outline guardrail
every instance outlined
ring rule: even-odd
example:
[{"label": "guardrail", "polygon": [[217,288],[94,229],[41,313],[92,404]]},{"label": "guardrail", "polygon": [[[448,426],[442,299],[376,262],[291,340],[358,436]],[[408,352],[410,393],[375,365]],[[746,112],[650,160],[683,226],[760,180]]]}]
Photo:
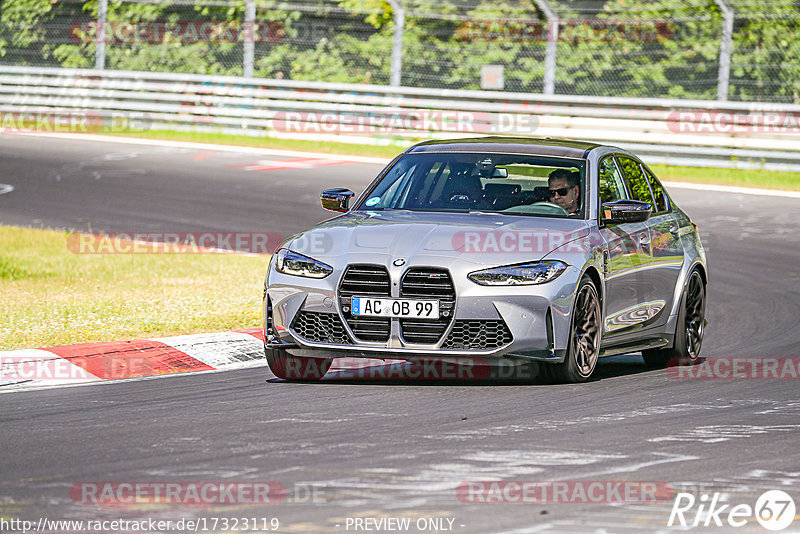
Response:
[{"label": "guardrail", "polygon": [[[484,135],[516,135],[574,138],[612,144],[635,151],[649,162],[696,166],[800,171],[800,105],[740,103],[712,101],[612,98],[430,89],[165,73],[0,66],[0,131],[40,129],[76,131],[95,127],[113,133],[147,130],[212,131],[238,134],[377,144],[408,144],[409,140]],[[67,113],[70,118],[41,119]]]}]

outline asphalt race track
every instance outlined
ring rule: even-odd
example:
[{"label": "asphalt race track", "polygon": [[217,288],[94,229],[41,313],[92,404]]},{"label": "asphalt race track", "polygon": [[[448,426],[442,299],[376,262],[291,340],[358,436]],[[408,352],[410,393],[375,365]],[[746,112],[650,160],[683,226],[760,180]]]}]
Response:
[{"label": "asphalt race track", "polygon": [[[161,518],[279,518],[279,532],[356,532],[355,518],[411,518],[411,533],[439,524],[433,531],[476,532],[674,532],[667,524],[674,501],[671,494],[655,503],[478,503],[459,500],[455,488],[467,481],[649,481],[710,498],[718,491],[721,504],[753,504],[765,490],[782,489],[800,505],[800,394],[798,379],[676,379],[665,371],[646,371],[639,355],[600,360],[596,381],[580,385],[533,385],[508,382],[466,384],[459,381],[380,381],[332,376],[317,384],[293,384],[275,380],[266,368],[0,395],[0,516],[32,519]],[[232,152],[2,135],[0,139],[0,183],[15,188],[0,196],[0,224],[114,231],[269,231],[289,235],[327,217],[317,201],[321,189],[340,185],[359,191],[382,167],[364,163],[333,164]],[[708,327],[702,354],[707,357],[766,358],[800,357],[800,232],[800,199],[671,188],[671,194],[699,225],[709,256]],[[287,500],[278,504],[188,505],[137,503],[109,505],[85,504],[70,497],[70,487],[89,482],[278,482],[287,489]],[[768,532],[752,518],[741,527],[698,527],[694,532]],[[784,532],[800,532],[799,518]],[[694,521],[697,505],[685,517]]]}]

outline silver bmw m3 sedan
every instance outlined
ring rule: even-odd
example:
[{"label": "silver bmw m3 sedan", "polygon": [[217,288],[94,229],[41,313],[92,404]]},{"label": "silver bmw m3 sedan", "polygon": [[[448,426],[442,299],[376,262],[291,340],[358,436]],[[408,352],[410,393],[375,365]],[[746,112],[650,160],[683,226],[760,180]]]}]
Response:
[{"label": "silver bmw m3 sedan", "polygon": [[492,137],[425,142],[411,147],[395,158],[358,197],[344,187],[321,192],[322,207],[340,214],[286,241],[270,260],[264,290],[266,359],[275,376],[289,380],[317,380],[326,374],[335,358],[372,358],[424,363],[440,361],[531,369],[551,382],[583,382],[592,376],[599,357],[641,351],[647,365],[691,364],[698,358],[704,334],[707,273],[705,253],[695,225],[674,202],[649,167],[631,153],[615,147],[568,140]]}]

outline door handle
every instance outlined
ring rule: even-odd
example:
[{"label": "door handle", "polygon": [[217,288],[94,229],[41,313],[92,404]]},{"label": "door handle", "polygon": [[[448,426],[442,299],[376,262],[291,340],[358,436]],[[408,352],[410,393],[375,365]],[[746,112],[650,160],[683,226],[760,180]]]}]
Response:
[{"label": "door handle", "polygon": [[639,242],[641,246],[645,247],[649,245],[650,243],[650,237],[648,233],[644,232],[643,232],[639,234]]},{"label": "door handle", "polygon": [[677,238],[678,236],[679,238],[680,228],[678,224],[673,222],[670,226],[669,231],[672,236]]}]

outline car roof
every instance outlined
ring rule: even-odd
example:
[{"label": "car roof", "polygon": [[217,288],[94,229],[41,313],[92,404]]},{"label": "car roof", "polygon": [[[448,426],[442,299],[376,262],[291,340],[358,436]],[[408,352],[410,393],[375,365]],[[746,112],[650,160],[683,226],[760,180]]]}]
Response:
[{"label": "car roof", "polygon": [[433,140],[420,143],[408,149],[406,153],[468,152],[508,153],[563,157],[585,159],[590,151],[604,145],[583,141],[561,139],[516,137],[482,137],[475,138],[440,140]]}]

